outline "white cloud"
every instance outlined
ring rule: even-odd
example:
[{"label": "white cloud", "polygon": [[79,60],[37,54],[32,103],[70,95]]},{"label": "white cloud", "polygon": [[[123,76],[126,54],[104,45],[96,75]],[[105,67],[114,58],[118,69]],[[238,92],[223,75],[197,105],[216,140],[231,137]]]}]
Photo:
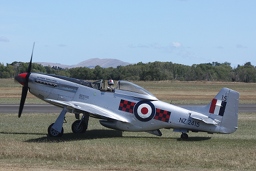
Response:
[{"label": "white cloud", "polygon": [[129,48],[146,48],[157,49],[161,49],[161,50],[165,49],[169,49],[172,48],[170,49],[178,48],[182,47],[182,44],[179,42],[172,42],[170,46],[159,45],[158,43],[144,44],[133,45],[129,45]]},{"label": "white cloud", "polygon": [[179,42],[172,42],[172,47],[178,48],[182,46],[183,45]]},{"label": "white cloud", "polygon": [[156,43],[152,43],[150,44],[143,44],[133,45],[129,45],[129,48],[145,48],[158,49],[162,49],[166,47],[160,45]]}]

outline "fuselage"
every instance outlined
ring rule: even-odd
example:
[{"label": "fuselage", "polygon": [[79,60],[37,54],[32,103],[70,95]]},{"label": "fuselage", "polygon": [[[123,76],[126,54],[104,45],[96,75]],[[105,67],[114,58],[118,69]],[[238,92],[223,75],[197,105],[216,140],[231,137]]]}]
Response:
[{"label": "fuselage", "polygon": [[[120,85],[112,92],[107,91],[99,85],[94,85],[85,81],[58,76],[34,73],[30,73],[28,86],[31,93],[42,100],[51,99],[62,101],[68,101],[91,104],[96,105],[123,116],[129,120],[129,123],[125,123],[115,120],[108,120],[107,118],[103,118],[102,125],[115,129],[127,131],[146,131],[157,130],[163,128],[173,128],[181,132],[190,130],[194,131],[219,132],[219,125],[208,125],[201,121],[193,119],[190,116],[194,111],[189,110],[164,102],[157,99],[157,98],[140,87],[131,83],[124,81],[119,84],[125,83],[124,85]],[[134,86],[133,89],[128,89],[124,86]]]}]

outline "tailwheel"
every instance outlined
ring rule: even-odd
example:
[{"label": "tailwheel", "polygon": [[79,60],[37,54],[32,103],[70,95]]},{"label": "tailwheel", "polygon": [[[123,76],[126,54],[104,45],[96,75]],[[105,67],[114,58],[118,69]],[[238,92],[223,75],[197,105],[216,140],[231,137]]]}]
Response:
[{"label": "tailwheel", "polygon": [[186,133],[182,133],[180,138],[183,140],[187,140],[188,138],[188,134]]},{"label": "tailwheel", "polygon": [[75,133],[84,133],[86,130],[87,129],[87,125],[84,125],[86,124],[82,121],[84,120],[76,120],[72,125],[72,132]]},{"label": "tailwheel", "polygon": [[61,131],[62,132],[59,132],[52,128],[52,127],[54,124],[53,122],[48,128],[48,135],[51,137],[61,137],[62,136],[64,131],[63,132],[63,127]]}]

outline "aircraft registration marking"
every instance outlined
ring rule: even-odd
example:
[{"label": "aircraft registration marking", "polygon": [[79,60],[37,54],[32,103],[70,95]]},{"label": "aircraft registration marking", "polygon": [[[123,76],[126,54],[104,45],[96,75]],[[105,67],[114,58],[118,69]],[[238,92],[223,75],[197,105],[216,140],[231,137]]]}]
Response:
[{"label": "aircraft registration marking", "polygon": [[198,127],[200,126],[200,122],[198,121],[193,120],[185,118],[181,118],[180,117],[179,122],[184,124],[187,125]]}]

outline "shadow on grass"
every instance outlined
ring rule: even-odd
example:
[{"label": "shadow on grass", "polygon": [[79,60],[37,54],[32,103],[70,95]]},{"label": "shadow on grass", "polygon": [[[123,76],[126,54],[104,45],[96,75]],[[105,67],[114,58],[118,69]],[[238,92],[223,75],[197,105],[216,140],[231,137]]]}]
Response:
[{"label": "shadow on grass", "polygon": [[51,137],[47,136],[33,139],[26,140],[25,142],[29,142],[46,143],[44,142],[53,143],[63,142],[74,141],[87,140],[98,139],[111,138],[115,138],[120,137],[130,139],[163,139],[168,140],[173,139],[179,141],[189,142],[202,141],[210,140],[212,138],[210,137],[192,137],[186,140],[183,140],[179,138],[161,137],[155,137],[135,136],[130,136],[122,137],[122,133],[121,131],[109,130],[92,130],[94,131],[89,131],[84,134],[77,134],[69,133],[65,134],[61,137]]},{"label": "shadow on grass", "polygon": [[212,138],[210,137],[189,137],[188,139],[184,140],[180,138],[177,138],[177,141],[204,141],[209,140]]},{"label": "shadow on grass", "polygon": [[[90,131],[86,131],[86,133],[82,134],[66,133],[61,137],[50,137],[44,133],[34,133],[14,132],[0,132],[0,134],[4,134],[23,135],[43,135],[45,136],[33,139],[26,140],[25,142],[59,142],[72,141],[83,140],[98,139],[111,138],[122,137],[122,131],[112,130],[88,130]],[[190,137],[186,140],[182,140],[181,138],[168,137],[164,137],[138,136],[126,136],[122,138],[135,139],[169,139],[167,140],[173,139],[179,141],[186,141],[190,142],[197,141],[205,141],[211,139],[211,137]]]},{"label": "shadow on grass", "polygon": [[[87,140],[96,139],[113,138],[122,137],[122,131],[112,130],[89,130],[82,134],[66,133],[62,135],[64,136],[60,137],[50,137],[44,133],[34,133],[14,132],[0,132],[0,134],[4,134],[23,135],[37,135],[42,136],[42,137],[31,139],[26,140],[25,142],[36,142],[41,143],[50,142],[48,143],[54,142],[52,143],[61,142],[72,141]],[[204,141],[209,140],[212,138],[210,137],[190,137],[186,140],[182,140],[181,138],[169,137],[161,137],[155,136],[157,137],[147,136],[126,136],[122,138],[135,139],[169,139],[167,140],[173,139],[179,141],[191,142],[196,141]]]},{"label": "shadow on grass", "polygon": [[60,137],[51,137],[47,136],[33,139],[26,140],[25,142],[61,142],[72,141],[83,140],[98,139],[109,138],[122,137],[122,133],[121,131],[113,130],[89,130],[82,134],[66,133],[62,135],[64,136]]},{"label": "shadow on grass", "polygon": [[135,138],[139,139],[137,138],[148,139],[161,139],[170,140],[185,141],[185,142],[188,141],[192,142],[195,141],[204,141],[209,140],[212,138],[210,137],[190,137],[186,140],[180,139],[182,138],[168,137],[159,137],[157,136],[153,137],[137,136],[127,136],[123,138]]}]

